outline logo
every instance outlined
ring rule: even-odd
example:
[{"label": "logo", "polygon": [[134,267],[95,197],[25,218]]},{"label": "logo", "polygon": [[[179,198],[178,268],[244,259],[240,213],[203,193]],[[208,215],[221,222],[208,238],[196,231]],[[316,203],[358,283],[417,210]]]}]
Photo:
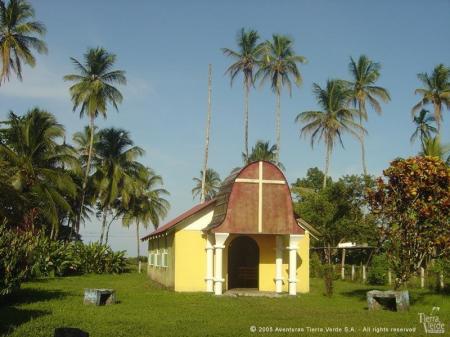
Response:
[{"label": "logo", "polygon": [[440,308],[441,307],[433,307],[430,314],[428,315],[424,313],[419,313],[419,318],[421,325],[422,323],[426,334],[430,333],[435,334],[443,334],[445,331],[444,327],[444,323],[442,322],[441,321],[437,313],[439,312]]}]

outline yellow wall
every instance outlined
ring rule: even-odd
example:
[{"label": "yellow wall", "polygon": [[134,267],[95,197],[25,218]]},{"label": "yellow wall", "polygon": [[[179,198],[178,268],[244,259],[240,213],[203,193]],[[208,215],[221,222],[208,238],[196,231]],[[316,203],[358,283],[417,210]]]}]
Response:
[{"label": "yellow wall", "polygon": [[169,288],[174,288],[174,267],[175,263],[174,258],[174,236],[173,232],[158,238],[154,238],[149,240],[149,253],[154,252],[159,249],[167,249],[167,267],[157,266],[150,266],[150,258],[148,265],[148,274],[151,279]]},{"label": "yellow wall", "polygon": [[[206,271],[206,238],[201,230],[179,230],[174,233],[169,234],[167,241],[168,247],[168,268],[154,267],[149,267],[149,275],[154,280],[177,291],[206,291],[205,281]],[[275,273],[276,239],[275,235],[249,235],[257,242],[260,252],[259,279],[259,291],[275,291]],[[309,234],[308,232],[298,241],[297,262],[297,293],[309,293]],[[232,234],[226,240],[223,255],[223,276],[225,280],[223,290],[228,290],[228,247],[230,242],[239,235]],[[289,236],[285,236],[283,246],[284,250],[283,259],[283,290],[288,291],[288,271],[289,252],[285,249],[289,244]],[[149,249],[158,245],[162,245],[162,238],[151,240],[149,244]]]},{"label": "yellow wall", "polygon": [[175,233],[175,291],[205,291],[206,289],[205,281],[206,271],[206,238],[200,230],[180,230]]}]

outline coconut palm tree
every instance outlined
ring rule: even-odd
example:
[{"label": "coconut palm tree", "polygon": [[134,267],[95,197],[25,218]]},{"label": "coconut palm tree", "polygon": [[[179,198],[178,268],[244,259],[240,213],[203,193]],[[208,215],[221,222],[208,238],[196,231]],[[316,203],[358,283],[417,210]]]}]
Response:
[{"label": "coconut palm tree", "polygon": [[254,73],[258,66],[263,49],[263,43],[258,43],[259,35],[256,30],[246,30],[242,28],[237,35],[236,42],[238,46],[238,50],[237,51],[227,48],[221,48],[224,54],[232,58],[234,62],[227,68],[226,72],[230,77],[230,83],[232,84],[238,74],[242,73],[243,77],[244,99],[244,152],[247,159],[248,155],[248,136],[249,106],[249,94],[250,90],[254,85]]},{"label": "coconut palm tree", "polygon": [[418,115],[413,117],[413,121],[416,126],[416,128],[410,139],[412,144],[418,137],[423,145],[426,139],[432,138],[432,134],[437,133],[437,129],[429,123],[435,122],[434,116],[430,115],[429,111],[423,108]]},{"label": "coconut palm tree", "polygon": [[[371,60],[366,55],[361,55],[356,62],[352,57],[350,58],[349,69],[352,79],[348,83],[352,89],[352,95],[351,99],[354,106],[358,109],[359,121],[361,128],[363,125],[363,121],[368,121],[368,115],[366,107],[367,103],[374,109],[376,113],[381,114],[382,110],[379,100],[386,102],[390,101],[390,95],[387,89],[374,84],[379,80],[381,65]],[[365,154],[364,133],[363,132],[360,136],[362,162],[364,175],[368,175]]]},{"label": "coconut palm tree", "polygon": [[296,64],[306,62],[306,58],[295,53],[293,46],[294,43],[292,39],[286,36],[273,34],[272,41],[266,41],[264,44],[262,58],[259,69],[256,74],[256,78],[260,78],[262,84],[269,80],[273,91],[276,96],[276,143],[277,149],[276,160],[279,161],[279,157],[281,138],[281,92],[283,87],[287,87],[289,94],[292,95],[292,85],[291,76],[296,86],[300,85],[302,81],[302,77]]},{"label": "coconut palm tree", "polygon": [[[10,169],[11,176],[8,177],[8,184],[23,196],[22,201],[26,204],[13,206],[24,210],[21,221],[26,222],[25,218],[32,213],[36,221],[43,226],[51,228],[51,237],[55,238],[58,233],[60,222],[60,214],[71,212],[70,205],[66,200],[65,196],[74,196],[77,190],[74,183],[64,167],[76,166],[76,159],[74,151],[65,144],[61,145],[58,141],[62,140],[65,131],[62,125],[58,123],[53,115],[37,108],[33,108],[26,115],[21,117],[11,112],[6,123],[7,127],[1,130],[3,141],[0,145],[0,162],[6,165],[6,169]],[[35,220],[30,225],[35,226]]]},{"label": "coconut palm tree", "polygon": [[442,144],[439,135],[432,138],[428,138],[424,139],[422,146],[422,150],[420,153],[421,156],[427,156],[438,157],[448,165],[450,165],[450,144]]},{"label": "coconut palm tree", "polygon": [[98,134],[99,140],[95,149],[98,158],[95,164],[96,168],[94,175],[93,180],[99,191],[98,200],[99,208],[103,216],[100,243],[102,243],[106,232],[107,224],[107,218],[118,203],[124,207],[128,205],[131,195],[139,186],[139,179],[144,169],[143,165],[135,160],[145,153],[140,147],[135,146],[130,137],[128,132],[122,129],[110,128],[101,130]]},{"label": "coconut palm tree", "polygon": [[[89,220],[93,212],[91,207],[94,206],[99,192],[93,181],[92,177],[89,176],[83,196],[83,190],[84,173],[86,170],[86,166],[89,155],[90,142],[91,136],[91,129],[88,125],[83,130],[75,133],[72,138],[76,152],[77,151],[80,168],[80,172],[70,171],[71,175],[77,187],[77,192],[76,197],[70,200],[73,212],[73,218],[68,219],[71,224],[72,231],[76,230],[75,226],[79,216],[80,221],[84,223],[86,219]],[[97,158],[95,150],[99,139],[97,129],[97,127],[94,127],[92,158],[91,162],[97,162]],[[83,197],[84,205],[81,217],[79,215],[80,206],[82,197]]]},{"label": "coconut palm tree", "polygon": [[[221,184],[221,180],[219,175],[213,168],[207,168],[205,176],[205,200],[208,201],[213,199],[216,195],[219,190]],[[203,170],[200,173],[200,178],[194,177],[193,180],[195,182],[195,186],[192,190],[192,194],[194,199],[201,194],[202,184]]]},{"label": "coconut palm tree", "polygon": [[318,84],[313,83],[313,93],[316,98],[318,104],[322,110],[305,111],[298,114],[295,121],[303,125],[300,135],[311,134],[311,147],[317,141],[324,141],[326,148],[326,156],[324,173],[323,186],[326,187],[330,158],[334,146],[337,141],[344,147],[342,139],[342,135],[347,132],[359,139],[361,134],[366,131],[363,127],[354,121],[354,117],[358,115],[358,110],[348,107],[348,102],[352,95],[352,91],[344,81],[340,80],[328,80],[325,88],[321,88]]},{"label": "coconut palm tree", "polygon": [[65,81],[75,82],[70,88],[74,112],[79,108],[80,117],[87,115],[90,122],[90,141],[85,173],[83,182],[81,203],[76,226],[79,230],[79,224],[84,205],[84,196],[88,179],[91,169],[91,161],[94,138],[94,127],[95,120],[100,114],[106,119],[108,106],[111,105],[118,111],[118,104],[121,103],[123,98],[121,92],[113,85],[117,84],[122,85],[127,84],[124,70],[112,70],[116,60],[116,55],[109,53],[103,48],[98,47],[89,49],[84,55],[84,64],[74,58],[71,59],[78,73],[64,76]]},{"label": "coconut palm tree", "polygon": [[131,194],[130,200],[128,206],[124,207],[122,220],[123,224],[128,227],[133,223],[136,225],[136,234],[137,252],[138,262],[140,258],[140,239],[139,228],[141,224],[147,229],[150,222],[156,229],[159,225],[161,220],[165,218],[170,207],[169,203],[164,197],[170,194],[168,191],[161,187],[164,184],[161,176],[156,174],[152,169],[147,168],[142,172],[143,176],[140,177],[139,186],[137,190]]},{"label": "coconut palm tree", "polygon": [[276,145],[270,146],[269,140],[265,142],[261,140],[258,140],[252,150],[247,159],[243,153],[242,157],[245,165],[253,162],[263,160],[278,164],[276,159],[277,157],[277,149]]},{"label": "coconut palm tree", "polygon": [[434,109],[434,117],[436,121],[438,133],[440,133],[441,124],[443,119],[442,114],[443,107],[450,108],[450,69],[442,64],[438,64],[434,69],[431,75],[427,73],[420,73],[416,75],[424,87],[415,90],[415,94],[419,94],[421,96],[421,100],[412,108],[412,113],[414,114],[425,106],[425,105],[432,104]]},{"label": "coconut palm tree", "polygon": [[34,21],[35,16],[35,12],[30,3],[24,0],[10,0],[7,2],[0,0],[0,45],[2,68],[0,80],[0,84],[10,79],[11,72],[14,72],[19,80],[22,80],[22,62],[32,67],[36,65],[36,60],[33,54],[33,50],[40,54],[47,54],[47,48],[45,42],[39,38],[44,36],[46,32],[45,25],[38,21]]}]

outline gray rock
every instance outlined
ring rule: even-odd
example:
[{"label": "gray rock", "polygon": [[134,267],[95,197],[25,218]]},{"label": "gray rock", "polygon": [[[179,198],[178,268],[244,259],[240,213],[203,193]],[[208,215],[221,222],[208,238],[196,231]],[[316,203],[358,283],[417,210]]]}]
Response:
[{"label": "gray rock", "polygon": [[383,291],[374,290],[367,292],[367,301],[369,310],[379,310],[385,308],[394,311],[405,311],[409,310],[409,293],[407,290],[403,291],[392,291],[394,290],[387,291]]}]

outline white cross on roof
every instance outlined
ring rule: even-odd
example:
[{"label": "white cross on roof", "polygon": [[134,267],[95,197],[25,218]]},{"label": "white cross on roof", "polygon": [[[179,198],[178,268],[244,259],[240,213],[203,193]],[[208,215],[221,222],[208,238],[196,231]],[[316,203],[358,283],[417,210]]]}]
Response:
[{"label": "white cross on roof", "polygon": [[262,221],[263,223],[262,214],[262,208],[263,196],[262,192],[263,190],[263,184],[275,184],[282,185],[286,184],[285,180],[267,180],[263,179],[263,163],[261,160],[259,163],[259,175],[258,179],[246,178],[237,178],[234,182],[241,183],[256,183],[259,185],[258,212],[258,232],[261,233],[262,231]]}]

